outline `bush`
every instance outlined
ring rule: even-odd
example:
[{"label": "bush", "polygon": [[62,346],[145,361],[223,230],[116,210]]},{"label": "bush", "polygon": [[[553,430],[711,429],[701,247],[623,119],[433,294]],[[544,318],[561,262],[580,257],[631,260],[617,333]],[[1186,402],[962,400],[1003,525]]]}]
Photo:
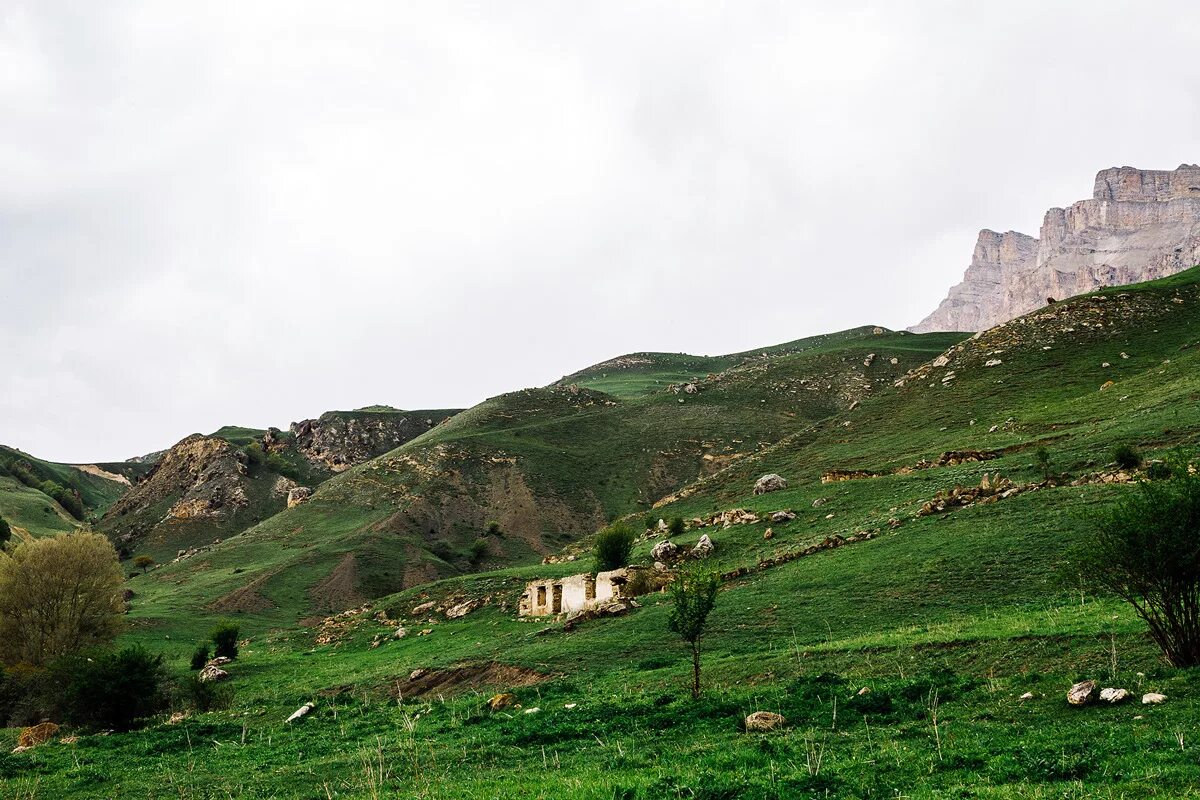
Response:
[{"label": "bush", "polygon": [[248,465],[256,467],[263,463],[265,456],[262,446],[257,442],[251,442],[242,448],[242,452],[245,454]]},{"label": "bush", "polygon": [[1134,448],[1128,445],[1120,445],[1114,449],[1112,455],[1114,460],[1119,468],[1125,470],[1131,470],[1140,467],[1142,460],[1140,453]]},{"label": "bush", "polygon": [[1142,482],[1111,510],[1097,519],[1094,533],[1081,556],[1081,576],[1086,584],[1112,593],[1129,602],[1149,627],[1151,635],[1169,663],[1177,667],[1200,666],[1200,477],[1184,471],[1164,480]]},{"label": "bush", "polygon": [[107,643],[119,632],[125,608],[123,596],[125,580],[116,552],[107,538],[96,533],[75,533],[22,542],[0,559],[0,662],[11,664],[24,662],[34,666],[41,666],[73,652]]},{"label": "bush", "polygon": [[267,469],[275,473],[299,482],[302,478],[300,471],[286,460],[278,453],[270,453],[266,458],[266,462]]},{"label": "bush", "polygon": [[153,655],[138,644],[115,652],[72,655],[55,662],[49,669],[50,685],[55,687],[57,717],[69,723],[98,729],[109,728],[125,731],[130,729],[139,721],[166,708],[165,679],[161,655]]},{"label": "bush", "polygon": [[675,517],[670,521],[668,529],[671,536],[678,537],[684,533],[686,529],[686,523],[682,517]]},{"label": "bush", "polygon": [[199,712],[205,712],[227,708],[232,704],[233,696],[233,686],[227,682],[222,683],[214,682],[201,682],[198,677],[193,675],[182,680],[178,685],[182,701],[187,706]]},{"label": "bush", "polygon": [[210,659],[210,649],[208,643],[201,643],[193,653],[190,663],[190,668],[194,671],[198,671],[202,669]]},{"label": "bush", "polygon": [[487,540],[481,537],[473,541],[470,547],[470,560],[474,565],[480,562],[489,554],[489,544]]},{"label": "bush", "polygon": [[54,481],[48,480],[42,482],[38,488],[45,494],[53,499],[76,519],[80,520],[84,519],[84,510],[82,502],[77,492],[66,488]]},{"label": "bush", "polygon": [[655,530],[659,519],[659,516],[655,514],[647,514],[644,518],[643,522],[646,530]]},{"label": "bush", "polygon": [[1146,476],[1151,480],[1165,480],[1171,478],[1175,472],[1167,463],[1160,461],[1155,461],[1148,466],[1146,470]]},{"label": "bush", "polygon": [[238,644],[239,630],[238,626],[231,623],[222,623],[214,628],[210,633],[210,638],[215,647],[215,656],[236,659],[238,654]]},{"label": "bush", "polygon": [[2,517],[0,517],[0,546],[2,546],[12,537],[11,528],[8,522]]},{"label": "bush", "polygon": [[502,536],[502,531],[500,523],[494,520],[489,522],[486,527],[486,531],[487,535],[497,537]]},{"label": "bush", "polygon": [[595,567],[597,571],[605,571],[617,569],[627,566],[636,536],[632,527],[626,523],[618,521],[601,530],[597,535],[594,546]]}]

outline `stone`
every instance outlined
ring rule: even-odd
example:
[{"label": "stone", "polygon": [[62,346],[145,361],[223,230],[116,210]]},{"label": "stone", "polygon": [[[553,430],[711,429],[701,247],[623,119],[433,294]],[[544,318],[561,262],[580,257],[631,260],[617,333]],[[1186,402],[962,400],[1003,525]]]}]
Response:
[{"label": "stone", "polygon": [[1163,703],[1167,700],[1167,696],[1159,693],[1147,693],[1142,696],[1142,704],[1147,705],[1155,705]]},{"label": "stone", "polygon": [[407,635],[407,630],[402,626],[396,628],[392,635],[392,639],[404,639]]},{"label": "stone", "polygon": [[17,746],[26,749],[38,746],[51,740],[60,729],[59,725],[48,721],[29,727],[23,728],[19,734]]},{"label": "stone", "polygon": [[487,702],[488,708],[492,711],[498,711],[515,705],[516,701],[516,695],[506,692],[493,695]]},{"label": "stone", "polygon": [[230,673],[224,670],[219,667],[210,665],[203,668],[198,675],[198,679],[200,683],[218,682],[226,680],[230,677]]},{"label": "stone", "polygon": [[1003,363],[1001,359],[990,359],[985,362],[984,367],[992,367],[1000,365]]},{"label": "stone", "polygon": [[1129,693],[1126,689],[1120,688],[1103,688],[1100,693],[1100,700],[1112,704],[1117,704],[1123,702],[1129,697]]},{"label": "stone", "polygon": [[774,712],[764,711],[758,711],[752,713],[745,718],[744,723],[746,732],[768,732],[776,730],[783,727],[787,721],[783,715]]},{"label": "stone", "polygon": [[971,262],[960,284],[953,287],[935,311],[909,330],[916,332],[985,330],[1042,307],[1048,297],[1073,297],[1107,286],[1122,285],[1164,277],[1200,264],[1200,165],[1182,165],[1174,171],[1154,171],[1124,167],[1101,170],[1095,178],[1092,198],[1078,202],[1066,209],[1052,208],[1045,214],[1038,239],[1016,232],[980,231]]},{"label": "stone", "polygon": [[293,508],[307,501],[312,495],[312,489],[308,487],[298,486],[288,490],[287,495],[287,508]]},{"label": "stone", "polygon": [[704,534],[700,538],[697,543],[692,549],[690,553],[691,557],[701,559],[706,558],[712,554],[715,548],[714,544],[708,535]]},{"label": "stone", "polygon": [[1096,682],[1091,680],[1087,680],[1074,684],[1067,693],[1067,699],[1069,704],[1075,706],[1081,706],[1086,705],[1092,701],[1096,688]]},{"label": "stone", "polygon": [[870,694],[872,690],[869,686],[863,686],[856,694],[859,696],[865,696]]},{"label": "stone", "polygon": [[1034,696],[1032,692],[1026,692],[1018,698],[1022,701],[1031,700]]},{"label": "stone", "polygon": [[225,656],[219,656],[213,658],[206,662],[205,666],[209,666],[220,667],[231,663],[232,659]]},{"label": "stone", "polygon": [[481,603],[479,600],[469,600],[456,605],[446,611],[445,616],[449,619],[457,619],[465,616],[480,607]]},{"label": "stone", "polygon": [[767,540],[773,538],[773,529],[769,527],[765,530],[762,539]]},{"label": "stone", "polygon": [[793,512],[784,510],[780,510],[772,513],[770,517],[771,522],[775,524],[780,524],[794,520],[797,515]]},{"label": "stone", "polygon": [[413,615],[421,615],[426,613],[434,608],[435,604],[432,600],[424,603],[415,606],[412,610]]},{"label": "stone", "polygon": [[778,474],[765,474],[757,480],[754,486],[753,493],[759,495],[788,488],[788,482]]},{"label": "stone", "polygon": [[290,724],[300,720],[312,712],[316,707],[314,703],[310,702],[304,704],[295,711],[285,720],[285,724]]},{"label": "stone", "polygon": [[659,542],[651,549],[650,556],[654,561],[666,563],[671,561],[676,558],[678,551],[678,547],[673,543],[668,540]]}]

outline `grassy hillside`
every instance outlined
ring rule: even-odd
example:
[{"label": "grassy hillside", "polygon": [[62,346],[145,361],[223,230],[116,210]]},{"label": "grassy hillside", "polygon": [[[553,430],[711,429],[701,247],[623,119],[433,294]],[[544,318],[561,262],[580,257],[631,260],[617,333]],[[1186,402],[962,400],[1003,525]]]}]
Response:
[{"label": "grassy hillside", "polygon": [[[159,571],[144,591],[169,603],[160,625],[174,625],[178,607],[239,610],[266,624],[289,624],[308,615],[347,608],[372,597],[443,577],[508,564],[531,563],[594,531],[614,516],[649,510],[656,501],[686,484],[763,450],[800,428],[889,387],[894,380],[961,337],[954,335],[918,336],[867,330],[836,346],[790,350],[754,359],[696,382],[694,393],[665,391],[624,399],[574,385],[525,390],[493,398],[456,416],[396,450],[332,478],[308,502],[273,517],[198,559]],[[499,535],[484,535],[491,520],[499,524]]]},{"label": "grassy hillside", "polygon": [[[698,381],[696,395],[655,391],[618,398],[585,388],[533,390],[492,399],[389,454],[331,479],[311,501],[177,566],[134,578],[130,638],[167,653],[176,670],[215,617],[210,598],[233,596],[248,606],[226,611],[250,638],[233,670],[234,706],[136,733],[82,739],[0,759],[0,784],[19,797],[154,797],[165,786],[181,797],[680,798],[902,797],[926,798],[1199,797],[1200,671],[1165,668],[1141,621],[1122,603],[1081,592],[1072,561],[1097,509],[1134,489],[1111,461],[1116,445],[1135,445],[1147,458],[1200,453],[1200,270],[1060,303],[965,341],[885,334],[854,344],[739,363]],[[688,654],[667,626],[667,598],[652,594],[628,615],[565,628],[555,620],[519,621],[513,609],[527,580],[587,569],[587,561],[474,572],[427,557],[425,523],[448,538],[447,522],[501,509],[522,495],[522,515],[540,515],[538,541],[516,519],[502,520],[506,558],[555,543],[541,528],[556,514],[644,512],[649,495],[621,475],[652,476],[663,452],[676,452],[681,480],[655,513],[703,520],[722,510],[794,511],[791,522],[689,527],[679,544],[710,535],[718,548],[708,564],[725,575],[704,645],[705,695],[687,698]],[[378,598],[367,611],[298,627],[290,623],[329,592],[418,562],[461,574]],[[1136,693],[1128,704],[1077,709],[1064,703],[1068,686],[1086,677]],[[939,492],[994,483],[997,472],[1021,491],[928,513]],[[746,734],[738,723],[756,709],[781,712],[789,721],[780,733]],[[787,477],[788,489],[755,497],[752,483],[766,471]],[[490,712],[484,702],[495,691],[512,691],[521,706]],[[468,598],[484,601],[480,609],[453,621],[444,610]],[[286,715],[309,699],[319,706],[302,724],[284,725]],[[1168,695],[1165,705],[1143,706],[1135,697],[1152,690]],[[645,562],[655,540],[641,540],[634,559]],[[1052,481],[1034,454],[1046,447]],[[854,479],[821,482],[835,470]]]}]

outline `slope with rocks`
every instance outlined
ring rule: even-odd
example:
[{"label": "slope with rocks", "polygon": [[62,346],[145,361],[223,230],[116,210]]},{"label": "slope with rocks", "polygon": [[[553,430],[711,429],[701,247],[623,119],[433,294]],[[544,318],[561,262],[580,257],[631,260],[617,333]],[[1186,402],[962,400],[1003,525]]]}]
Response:
[{"label": "slope with rocks", "polygon": [[1013,232],[1002,234],[987,230],[980,232],[973,259],[961,283],[955,286],[934,312],[910,330],[924,332],[940,330],[978,331],[1041,307],[1048,300],[1076,295],[1107,286],[1125,285],[1172,275],[1200,263],[1200,166],[1183,164],[1174,171],[1153,171],[1124,167],[1102,170],[1096,177],[1092,198],[1046,212],[1039,239]]},{"label": "slope with rocks", "polygon": [[[199,606],[234,597],[256,580],[254,610],[280,622],[315,611],[338,610],[368,598],[443,577],[506,564],[534,562],[595,530],[613,516],[647,510],[664,495],[764,449],[801,426],[850,407],[877,392],[887,390],[899,376],[960,338],[956,335],[921,336],[869,330],[836,346],[772,353],[690,384],[672,384],[649,394],[620,398],[575,384],[519,391],[490,399],[387,454],[340,473],[321,485],[311,499],[204,553],[203,559],[156,573],[165,585],[181,584]],[[193,577],[200,568],[208,573],[203,585]]]}]

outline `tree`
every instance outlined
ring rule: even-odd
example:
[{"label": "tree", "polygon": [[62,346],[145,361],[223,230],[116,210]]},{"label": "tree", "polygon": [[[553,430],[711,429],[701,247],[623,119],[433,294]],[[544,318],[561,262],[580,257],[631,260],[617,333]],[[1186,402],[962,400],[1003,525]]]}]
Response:
[{"label": "tree", "polygon": [[141,570],[144,575],[152,565],[153,566],[156,562],[153,557],[146,555],[139,555],[134,558],[133,563],[135,567]]},{"label": "tree", "polygon": [[619,521],[613,523],[602,530],[597,534],[594,546],[595,570],[600,571],[606,571],[618,569],[628,565],[633,545],[636,539],[636,534],[631,526],[624,522]]},{"label": "tree", "polygon": [[1043,446],[1039,446],[1035,455],[1038,468],[1041,472],[1045,480],[1051,479],[1053,466],[1049,451]]},{"label": "tree", "polygon": [[75,724],[98,728],[131,729],[137,721],[160,711],[166,706],[164,687],[165,679],[162,654],[153,655],[138,644],[116,652],[71,655],[56,662],[50,666],[51,684],[57,687],[55,701],[61,719]]},{"label": "tree", "polygon": [[12,536],[11,528],[8,522],[2,517],[0,517],[0,547],[2,547]]},{"label": "tree", "polygon": [[190,661],[190,666],[193,671],[198,671],[204,668],[209,660],[210,654],[210,649],[208,643],[201,643],[194,651]]},{"label": "tree", "polygon": [[124,609],[123,592],[124,576],[115,551],[106,537],[93,533],[73,533],[22,542],[6,554],[0,554],[0,662],[7,664],[27,663],[34,666],[41,666],[57,658],[108,642],[119,632]]},{"label": "tree", "polygon": [[236,659],[238,654],[238,642],[239,630],[238,626],[231,623],[223,623],[218,625],[211,631],[210,636],[215,648],[215,656]]},{"label": "tree", "polygon": [[1109,591],[1131,604],[1138,615],[1147,623],[1152,637],[1169,663],[1177,667],[1200,666],[1200,477],[1183,470],[1163,480],[1145,481],[1096,521],[1094,532],[1081,559],[1081,573],[1085,582],[1097,589]]},{"label": "tree", "polygon": [[669,630],[679,634],[691,647],[693,662],[693,679],[691,692],[693,699],[700,696],[700,641],[709,614],[714,606],[719,580],[717,574],[694,569],[680,571],[669,588],[673,604],[668,623]]}]

